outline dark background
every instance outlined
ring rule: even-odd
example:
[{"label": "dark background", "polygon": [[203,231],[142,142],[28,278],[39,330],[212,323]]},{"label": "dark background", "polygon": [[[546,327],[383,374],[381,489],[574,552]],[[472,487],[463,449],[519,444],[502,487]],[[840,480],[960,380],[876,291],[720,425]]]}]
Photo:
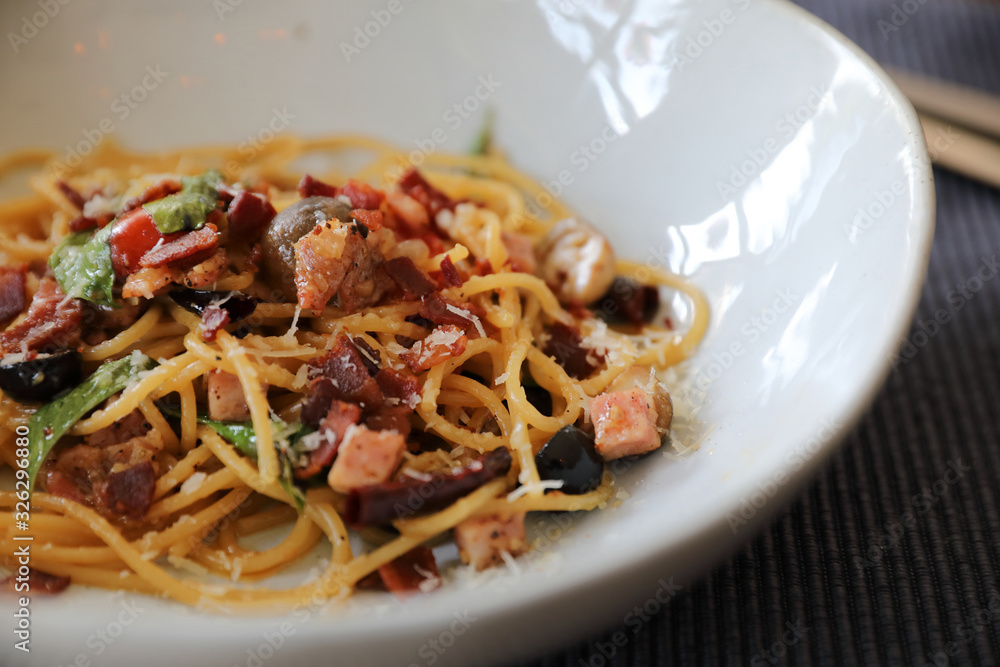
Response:
[{"label": "dark background", "polygon": [[[871,409],[816,481],[764,532],[700,582],[684,590],[637,634],[623,625],[521,667],[670,665],[875,664],[900,665],[991,665],[1000,663],[1000,449],[998,443],[1000,384],[1000,279],[975,277],[1000,251],[1000,192],[936,168],[937,226],[927,280],[911,334],[912,352],[891,374]],[[900,67],[1000,95],[1000,4],[931,0],[802,0],[798,3],[837,28],[884,65]],[[943,309],[951,317],[935,329],[934,314]],[[613,644],[612,637],[621,630],[629,640],[622,648]]]}]

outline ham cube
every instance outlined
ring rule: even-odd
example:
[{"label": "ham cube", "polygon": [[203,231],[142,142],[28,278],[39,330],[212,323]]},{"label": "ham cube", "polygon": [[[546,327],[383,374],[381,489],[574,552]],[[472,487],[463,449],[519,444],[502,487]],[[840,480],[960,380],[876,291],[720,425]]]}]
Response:
[{"label": "ham cube", "polygon": [[455,541],[459,549],[462,562],[470,565],[477,570],[481,570],[504,563],[504,552],[513,558],[527,551],[527,542],[523,511],[507,515],[495,514],[471,517],[458,524],[454,529]]},{"label": "ham cube", "polygon": [[591,402],[591,417],[595,432],[595,447],[605,460],[617,459],[625,456],[642,454],[657,449],[661,442],[661,433],[657,428],[658,416],[653,398],[649,392],[642,388],[637,387],[632,389],[607,392],[596,397]]},{"label": "ham cube", "polygon": [[328,477],[328,482],[331,488],[340,493],[347,493],[351,490],[387,481],[398,467],[406,450],[405,437],[396,431],[373,431],[363,426],[351,425],[348,429],[339,447],[337,455]]},{"label": "ham cube", "polygon": [[430,221],[427,211],[420,202],[399,191],[392,191],[387,194],[386,202],[390,210],[404,225],[410,233],[415,235],[430,229]]},{"label": "ham cube", "polygon": [[[211,419],[219,421],[246,421],[252,417],[239,379],[236,375],[223,371],[215,370],[208,373],[207,387],[209,415]],[[264,385],[262,390],[266,393],[268,386]]]},{"label": "ham cube", "polygon": [[537,268],[537,261],[534,254],[534,248],[531,239],[525,235],[514,232],[502,232],[502,240],[508,252],[511,268],[515,271],[534,274]]}]

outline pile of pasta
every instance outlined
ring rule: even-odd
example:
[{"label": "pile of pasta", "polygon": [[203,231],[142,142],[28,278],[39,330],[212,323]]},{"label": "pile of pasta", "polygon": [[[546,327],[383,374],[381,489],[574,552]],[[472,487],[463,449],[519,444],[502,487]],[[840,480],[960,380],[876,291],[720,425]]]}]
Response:
[{"label": "pile of pasta", "polygon": [[[510,473],[486,483],[439,512],[397,519],[390,529],[373,529],[354,536],[343,520],[344,497],[325,485],[308,487],[301,510],[277,480],[277,444],[270,425],[273,418],[294,422],[308,388],[307,363],[325,352],[342,333],[361,340],[391,363],[398,363],[397,337],[419,338],[421,330],[406,319],[416,312],[414,302],[398,301],[348,314],[333,304],[314,312],[290,303],[261,301],[254,312],[256,332],[239,338],[223,329],[212,343],[200,334],[201,319],[167,299],[156,299],[140,318],[111,339],[81,348],[86,374],[106,361],[140,353],[159,363],[141,374],[114,400],[75,423],[66,437],[81,439],[139,410],[163,444],[152,506],[140,525],[121,524],[80,503],[35,489],[31,497],[32,567],[78,584],[156,594],[203,608],[229,611],[284,608],[348,595],[370,574],[421,544],[438,544],[462,520],[491,513],[593,510],[614,495],[612,474],[606,472],[598,489],[575,496],[542,485],[534,459],[541,446],[557,431],[586,417],[590,399],[606,389],[624,369],[636,364],[665,370],[692,354],[706,328],[707,308],[700,291],[677,275],[619,260],[615,271],[628,276],[641,268],[651,281],[689,297],[694,322],[684,333],[650,327],[627,334],[608,329],[604,335],[613,342],[606,366],[586,379],[576,380],[538,346],[545,321],[575,321],[546,283],[534,275],[506,270],[472,277],[446,292],[451,298],[476,304],[484,313],[492,334],[472,339],[463,353],[420,374],[420,398],[415,410],[420,428],[443,438],[451,447],[434,453],[447,460],[458,452],[484,453],[508,447],[512,460]],[[77,214],[56,185],[59,180],[83,179],[97,187],[158,174],[197,174],[214,167],[230,181],[267,182],[271,201],[278,211],[298,199],[296,184],[306,168],[337,184],[350,177],[386,189],[410,166],[408,155],[376,140],[348,136],[314,139],[279,136],[251,156],[235,147],[205,147],[158,154],[130,153],[106,141],[76,167],[55,164],[51,152],[25,151],[0,161],[0,176],[29,175],[33,194],[0,203],[0,265],[43,266]],[[502,266],[501,233],[514,230],[536,240],[571,211],[495,152],[482,155],[430,155],[419,167],[426,180],[454,199],[475,202],[487,212],[476,243],[453,243],[443,251],[457,264],[477,254]],[[257,439],[256,463],[197,418],[204,401],[203,377],[217,369],[238,376],[245,391]],[[0,459],[16,470],[19,437],[37,406],[0,398]],[[321,574],[292,588],[274,589],[263,583],[324,543],[329,562]],[[16,547],[17,495],[0,492],[0,551],[8,562]],[[527,374],[553,397],[552,415],[542,414],[528,399],[521,379]],[[250,271],[226,275],[212,289],[252,291],[260,274]],[[244,546],[250,536],[281,528],[284,537],[274,546],[259,551]],[[425,270],[439,267],[444,255],[425,257]],[[165,404],[179,405],[179,417],[164,413]],[[365,164],[364,168],[346,174],[344,165]],[[280,394],[270,401],[262,386]],[[29,293],[38,284],[29,274]]]}]

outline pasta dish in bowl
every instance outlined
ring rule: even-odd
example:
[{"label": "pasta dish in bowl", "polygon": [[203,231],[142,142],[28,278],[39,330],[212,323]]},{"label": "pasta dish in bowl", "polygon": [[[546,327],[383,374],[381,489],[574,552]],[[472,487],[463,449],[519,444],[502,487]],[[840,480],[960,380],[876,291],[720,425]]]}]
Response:
[{"label": "pasta dish in bowl", "polygon": [[[16,476],[16,489],[2,494],[5,553],[13,553],[22,532],[35,540],[31,570],[13,568],[8,583],[57,592],[71,583],[163,595],[206,610],[292,609],[308,600],[344,597],[359,588],[382,588],[400,595],[433,591],[443,581],[433,547],[453,540],[463,563],[476,570],[510,563],[528,549],[526,513],[590,510],[606,505],[615,490],[607,462],[645,454],[668,442],[674,407],[661,372],[690,356],[706,329],[708,312],[702,293],[679,276],[617,259],[608,239],[494,154],[433,156],[418,170],[386,143],[339,135],[315,141],[284,137],[247,162],[232,148],[196,148],[165,154],[134,154],[107,144],[74,168],[49,161],[43,152],[24,152],[8,158],[3,167],[34,166],[33,195],[2,204],[0,310],[7,327],[0,335],[0,455]],[[295,172],[294,164],[308,154],[370,153],[370,164],[352,176]],[[289,589],[267,583],[322,543],[330,556],[322,573]],[[660,296],[682,294],[695,313],[687,330],[677,332]],[[258,551],[239,540],[284,525],[280,543]]]}]

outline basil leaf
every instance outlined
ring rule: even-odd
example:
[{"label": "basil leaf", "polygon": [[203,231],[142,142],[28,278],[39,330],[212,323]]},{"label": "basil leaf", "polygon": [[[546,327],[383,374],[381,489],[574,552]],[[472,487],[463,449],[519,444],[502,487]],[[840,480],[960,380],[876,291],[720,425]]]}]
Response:
[{"label": "basil leaf", "polygon": [[106,399],[125,388],[135,379],[139,372],[153,368],[157,363],[143,355],[131,355],[122,359],[105,363],[73,390],[59,398],[41,407],[28,421],[29,492],[33,491],[37,474],[51,449],[76,422]]},{"label": "basil leaf", "polygon": [[143,205],[143,209],[151,216],[158,230],[164,234],[201,229],[205,224],[208,214],[216,208],[216,200],[195,192],[180,192]]},{"label": "basil leaf", "polygon": [[112,261],[109,241],[112,229],[112,223],[97,232],[79,232],[68,235],[58,244],[49,259],[49,264],[63,292],[69,296],[87,300],[103,306],[115,307],[113,292],[115,275]]},{"label": "basil leaf", "polygon": [[[197,419],[198,423],[209,426],[223,438],[234,445],[236,449],[256,462],[258,454],[256,436],[252,422],[228,422],[213,420],[199,413]],[[289,453],[278,449],[279,461],[281,468],[281,474],[278,481],[282,487],[294,500],[299,511],[303,511],[305,504],[305,496],[301,489],[294,483],[294,469]],[[312,430],[298,422],[290,424],[275,420],[271,424],[273,437],[276,442],[289,440],[289,451],[305,435]],[[179,419],[182,415],[178,409],[160,404],[159,408],[165,414]]]}]

